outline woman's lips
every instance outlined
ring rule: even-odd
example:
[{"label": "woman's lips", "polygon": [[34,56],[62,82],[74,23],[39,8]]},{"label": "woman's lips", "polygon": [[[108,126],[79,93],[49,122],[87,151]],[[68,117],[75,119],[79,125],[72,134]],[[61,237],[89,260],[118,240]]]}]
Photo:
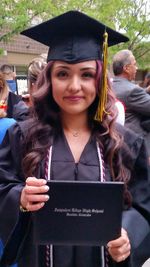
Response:
[{"label": "woman's lips", "polygon": [[84,98],[81,96],[68,96],[63,98],[69,101],[75,101],[73,102],[77,101],[79,101]]}]

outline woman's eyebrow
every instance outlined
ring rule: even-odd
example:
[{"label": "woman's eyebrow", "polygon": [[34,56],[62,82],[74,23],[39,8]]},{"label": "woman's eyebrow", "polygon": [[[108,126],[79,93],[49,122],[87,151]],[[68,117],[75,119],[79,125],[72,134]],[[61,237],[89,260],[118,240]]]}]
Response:
[{"label": "woman's eyebrow", "polygon": [[55,66],[55,69],[62,68],[67,69],[71,69],[67,66],[63,65],[62,65]]},{"label": "woman's eyebrow", "polygon": [[[81,66],[80,71],[88,70],[92,70],[96,71],[96,68],[92,66],[87,66],[89,67],[82,67]],[[68,69],[72,69],[68,66],[62,65],[57,65],[59,66],[55,66],[54,69],[59,69],[60,68],[70,70]]]},{"label": "woman's eyebrow", "polygon": [[96,68],[91,66],[92,67],[81,67],[80,70],[96,70]]}]

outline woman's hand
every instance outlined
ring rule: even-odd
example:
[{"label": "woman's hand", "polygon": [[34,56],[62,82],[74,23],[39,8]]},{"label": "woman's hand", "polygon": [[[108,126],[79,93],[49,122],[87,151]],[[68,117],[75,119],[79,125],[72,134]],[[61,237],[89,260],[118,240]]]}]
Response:
[{"label": "woman's hand", "polygon": [[111,256],[112,257],[114,261],[119,262],[123,261],[130,255],[131,247],[127,232],[122,228],[121,231],[121,236],[119,238],[109,242],[107,245],[108,251]]},{"label": "woman's hand", "polygon": [[49,189],[50,188],[46,185],[47,181],[44,179],[38,179],[34,177],[28,177],[26,180],[26,184],[21,193],[20,203],[23,208],[29,211],[36,211],[40,209],[44,206],[45,202],[48,201],[49,197],[47,194],[45,194]]}]

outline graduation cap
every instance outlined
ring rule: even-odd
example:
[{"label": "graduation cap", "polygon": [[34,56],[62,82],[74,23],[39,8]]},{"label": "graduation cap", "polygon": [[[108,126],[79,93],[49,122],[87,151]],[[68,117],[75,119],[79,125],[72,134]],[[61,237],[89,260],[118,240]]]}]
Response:
[{"label": "graduation cap", "polygon": [[[53,18],[38,25],[23,31],[20,33],[35,40],[49,47],[49,50],[47,60],[48,61],[58,60],[63,61],[70,63],[77,63],[89,60],[94,60],[103,59],[104,63],[103,73],[105,77],[103,80],[104,85],[101,87],[106,87],[106,78],[107,56],[107,45],[111,46],[119,43],[128,41],[129,39],[125,36],[108,27],[95,19],[90,17],[85,14],[78,11],[70,11],[63,14]],[[104,107],[106,100],[106,93],[107,95],[106,88],[105,89],[100,92],[104,92],[103,97],[101,94],[101,101],[104,103],[101,103],[100,108],[104,109]],[[101,111],[101,121],[103,111]]]},{"label": "graduation cap", "polygon": [[98,59],[102,59],[102,55],[103,35],[106,30],[109,36],[108,41],[108,47],[119,43],[128,41],[129,39],[125,36],[117,32],[96,20],[78,11],[70,11],[63,14],[53,18],[38,25],[23,31],[20,33],[50,47],[48,55],[47,61],[54,60],[60,60],[65,61],[70,63],[74,63],[89,60]]}]

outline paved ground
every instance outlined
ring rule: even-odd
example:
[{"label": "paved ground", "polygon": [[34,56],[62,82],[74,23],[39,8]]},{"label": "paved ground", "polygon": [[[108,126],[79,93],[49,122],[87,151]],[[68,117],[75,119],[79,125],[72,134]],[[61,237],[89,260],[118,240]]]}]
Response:
[{"label": "paved ground", "polygon": [[148,259],[144,264],[142,267],[150,267],[150,259]]}]

